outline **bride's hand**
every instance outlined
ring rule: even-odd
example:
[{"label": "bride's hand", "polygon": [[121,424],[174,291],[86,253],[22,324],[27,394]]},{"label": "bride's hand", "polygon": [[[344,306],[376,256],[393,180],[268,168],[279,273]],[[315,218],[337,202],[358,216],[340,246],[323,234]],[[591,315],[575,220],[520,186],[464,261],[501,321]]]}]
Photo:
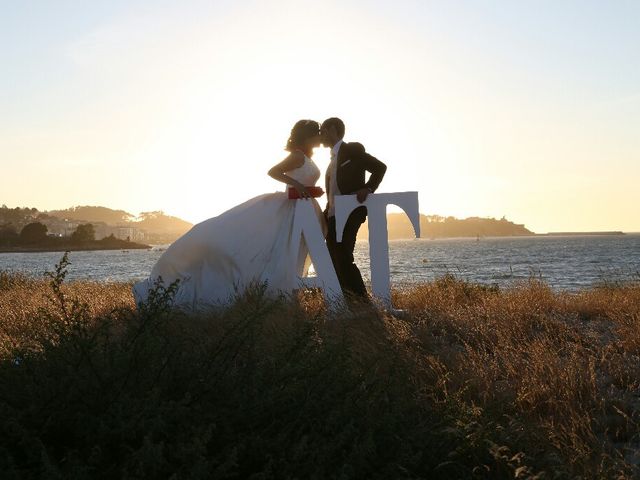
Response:
[{"label": "bride's hand", "polygon": [[297,182],[294,186],[302,199],[307,199],[311,198],[311,194],[310,193],[304,185],[299,182]]}]

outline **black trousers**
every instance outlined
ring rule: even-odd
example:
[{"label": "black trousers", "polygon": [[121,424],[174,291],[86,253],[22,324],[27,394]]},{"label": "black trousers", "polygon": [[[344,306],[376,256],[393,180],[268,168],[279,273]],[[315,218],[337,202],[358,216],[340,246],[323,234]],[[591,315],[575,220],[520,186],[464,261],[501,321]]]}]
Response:
[{"label": "black trousers", "polygon": [[326,241],[329,252],[341,287],[344,293],[366,298],[368,295],[360,272],[354,261],[353,253],[355,245],[357,233],[360,227],[366,218],[366,207],[360,207],[352,212],[347,221],[343,233],[342,242],[336,243],[336,226],[335,217],[328,217],[328,231]]}]

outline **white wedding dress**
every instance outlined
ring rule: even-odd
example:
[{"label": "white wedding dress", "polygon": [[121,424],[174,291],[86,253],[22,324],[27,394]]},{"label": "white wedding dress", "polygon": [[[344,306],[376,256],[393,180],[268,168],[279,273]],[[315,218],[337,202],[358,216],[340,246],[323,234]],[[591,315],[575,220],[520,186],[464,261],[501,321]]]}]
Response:
[{"label": "white wedding dress", "polygon": [[[289,200],[286,192],[276,192],[255,197],[215,217],[199,223],[172,244],[161,256],[153,268],[149,278],[132,286],[136,304],[146,301],[150,290],[160,277],[165,287],[179,279],[178,287],[174,300],[174,305],[188,309],[197,309],[228,304],[251,285],[266,285],[267,293],[289,292],[300,287],[300,276],[305,275],[309,265],[307,248],[302,237],[292,239],[295,206],[296,202],[305,200]],[[286,174],[307,186],[314,186],[320,176],[320,171],[313,161],[305,156],[304,165]],[[320,222],[325,222],[317,201],[311,198]]]}]

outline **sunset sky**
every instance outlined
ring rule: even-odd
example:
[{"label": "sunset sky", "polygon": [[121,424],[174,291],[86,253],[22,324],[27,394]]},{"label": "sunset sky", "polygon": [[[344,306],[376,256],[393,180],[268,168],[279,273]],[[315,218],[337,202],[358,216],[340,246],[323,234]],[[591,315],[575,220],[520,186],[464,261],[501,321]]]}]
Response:
[{"label": "sunset sky", "polygon": [[[421,213],[442,215],[506,217],[537,232],[600,230],[640,231],[640,1],[549,1],[303,0],[217,1],[113,0],[107,1],[0,1],[0,204],[50,210],[79,205],[100,205],[135,213],[158,209],[197,223],[253,196],[284,188],[265,173],[286,154],[282,149],[295,120],[339,116],[347,123],[347,141],[358,141],[389,167],[380,192],[419,190]],[[323,171],[328,164],[328,151],[319,148],[314,157]]]}]

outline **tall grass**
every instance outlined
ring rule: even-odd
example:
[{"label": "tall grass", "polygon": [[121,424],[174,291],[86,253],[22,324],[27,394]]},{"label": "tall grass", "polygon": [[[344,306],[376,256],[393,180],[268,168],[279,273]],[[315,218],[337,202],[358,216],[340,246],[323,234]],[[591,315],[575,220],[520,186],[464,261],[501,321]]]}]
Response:
[{"label": "tall grass", "polygon": [[128,284],[64,283],[64,260],[48,281],[0,273],[0,470],[3,478],[607,478],[638,478],[640,346],[640,286],[603,287],[572,294],[553,291],[536,280],[503,290],[471,284],[451,277],[394,292],[394,303],[406,312],[401,318],[363,305],[335,317],[325,311],[321,295],[309,290],[293,298],[268,298],[259,287],[243,295],[227,310],[190,316],[170,309],[171,288],[158,287],[152,300],[137,311]]}]

